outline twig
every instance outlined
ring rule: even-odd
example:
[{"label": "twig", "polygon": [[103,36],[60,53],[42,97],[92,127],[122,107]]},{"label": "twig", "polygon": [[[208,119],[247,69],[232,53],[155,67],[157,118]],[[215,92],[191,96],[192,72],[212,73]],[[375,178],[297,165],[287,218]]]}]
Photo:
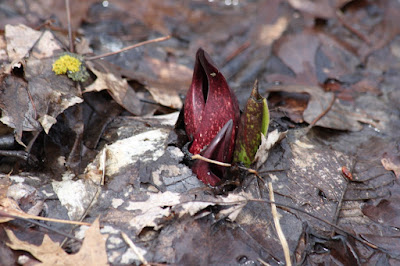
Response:
[{"label": "twig", "polygon": [[[192,156],[191,159],[197,159],[210,163],[225,167],[232,167],[232,164],[228,163],[225,163],[210,159],[203,156],[199,154],[196,154]],[[262,179],[259,175],[257,171],[251,168],[244,167],[242,166],[238,166],[239,169],[245,170],[250,173],[254,174],[262,180]]]},{"label": "twig", "polygon": [[[102,164],[101,162],[103,161],[101,158],[100,167],[103,171],[99,184],[99,186],[97,187],[95,195],[92,198],[88,206],[85,211],[80,218],[79,221],[82,221],[87,215],[92,206],[94,205],[95,199],[97,199],[99,195],[101,190],[101,186],[104,185],[105,170],[105,159],[106,155],[105,150],[103,150],[102,157],[104,157],[104,161]],[[60,246],[63,247],[66,243],[67,239],[68,238],[64,239]],[[75,226],[70,229],[70,233],[77,227]]]},{"label": "twig", "polygon": [[261,259],[261,258],[256,259],[263,265],[267,266],[271,265],[269,264]]},{"label": "twig", "polygon": [[[334,224],[338,224],[337,223],[339,216],[340,213],[342,209],[343,201],[345,195],[347,191],[349,181],[347,179],[345,182],[345,185],[339,199],[338,204],[336,207],[336,209],[333,222]],[[336,229],[332,228],[331,235],[332,238],[335,234],[335,230]]]},{"label": "twig", "polygon": [[280,207],[291,209],[300,212],[309,216],[328,225],[329,225],[334,228],[338,231],[342,232],[347,235],[360,242],[376,250],[379,250],[387,253],[387,251],[369,242],[368,242],[338,226],[328,221],[313,214],[307,212],[299,208],[285,204],[283,204],[278,202],[262,199],[250,199],[247,201],[260,202],[269,203],[269,204],[273,203]]},{"label": "twig", "polygon": [[232,165],[228,163],[225,163],[210,159],[207,158],[202,156],[200,154],[196,154],[192,156],[193,161],[194,159],[198,159],[203,161],[225,167],[231,167]]},{"label": "twig", "polygon": [[124,240],[133,251],[141,262],[143,266],[144,265],[146,266],[149,265],[150,265],[140,252],[138,250],[136,246],[128,236],[123,232],[121,232],[121,235]]},{"label": "twig", "polygon": [[21,212],[16,213],[17,211],[18,210],[14,210],[15,214],[10,214],[7,210],[7,208],[0,206],[0,216],[3,217],[7,217],[23,219],[31,219],[45,221],[60,223],[67,224],[83,225],[87,225],[89,226],[92,224],[83,222],[77,221],[65,220],[52,218],[37,216]]},{"label": "twig", "polygon": [[161,42],[167,40],[171,38],[172,37],[168,35],[168,36],[158,38],[141,42],[124,48],[120,50],[113,52],[106,53],[99,55],[85,58],[86,61],[89,61],[102,58],[120,53],[121,53],[128,50],[141,46],[152,43]]},{"label": "twig", "polygon": [[[384,249],[379,247],[359,237],[334,224],[333,223],[326,220],[297,207],[296,207],[286,204],[281,203],[274,201],[263,199],[248,199],[244,200],[241,200],[233,202],[224,202],[208,200],[204,201],[203,199],[201,202],[206,202],[214,204],[224,205],[235,204],[241,204],[249,202],[260,202],[270,204],[274,204],[282,208],[285,208],[294,210],[304,214],[324,223],[347,235],[371,248],[387,253],[389,252]],[[187,203],[191,203],[194,201],[182,201],[177,205],[181,205]]]},{"label": "twig", "polygon": [[67,15],[68,33],[69,43],[69,49],[72,54],[74,52],[74,48],[72,34],[71,20],[70,7],[69,0],[65,0],[66,9]]},{"label": "twig", "polygon": [[[271,211],[273,218],[276,230],[283,249],[286,263],[286,265],[290,266],[292,265],[290,257],[289,247],[287,241],[280,225],[278,214],[275,203],[271,203]],[[268,182],[269,193],[271,202],[275,202],[274,198],[274,194],[272,184],[272,182]]]},{"label": "twig", "polygon": [[[341,175],[344,177],[345,181],[345,185],[344,187],[336,208],[335,214],[333,222],[336,226],[339,217],[340,211],[341,213],[344,197],[347,191],[348,185],[350,181],[347,177],[343,176],[343,172]],[[357,161],[354,161],[351,167],[350,173],[352,173],[354,169],[356,162]],[[331,235],[332,238],[335,234],[335,230],[336,229],[332,228]]]},{"label": "twig", "polygon": [[31,94],[28,86],[27,85],[26,89],[30,102],[31,102],[34,113],[34,120],[37,120],[37,111],[36,106],[34,102],[33,98]]},{"label": "twig", "polygon": [[[74,236],[68,234],[58,230],[52,228],[44,224],[37,222],[37,221],[22,217],[21,217],[14,215],[7,214],[7,218],[8,217],[25,221],[36,225],[46,229],[51,232],[73,239],[82,243],[82,240],[79,239]],[[44,218],[43,216],[42,218]],[[34,219],[36,219],[35,217]]]},{"label": "twig", "polygon": [[244,51],[249,47],[251,43],[248,41],[244,43],[234,51],[230,54],[227,57],[222,65],[222,67],[226,65],[232,60]]},{"label": "twig", "polygon": [[329,112],[333,105],[336,99],[336,95],[334,93],[331,101],[328,107],[315,118],[308,127],[308,130],[312,128],[319,120]]},{"label": "twig", "polygon": [[363,41],[369,45],[371,45],[371,41],[362,33],[356,29],[350,24],[352,23],[348,23],[344,17],[343,12],[339,10],[336,13],[336,15],[340,23],[351,32],[354,34]]}]

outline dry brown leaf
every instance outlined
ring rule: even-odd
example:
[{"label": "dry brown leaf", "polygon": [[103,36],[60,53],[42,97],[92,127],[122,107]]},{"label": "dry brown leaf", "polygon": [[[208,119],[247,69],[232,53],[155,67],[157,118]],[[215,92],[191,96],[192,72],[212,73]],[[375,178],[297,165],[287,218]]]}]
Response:
[{"label": "dry brown leaf", "polygon": [[6,198],[7,196],[7,194],[8,188],[11,184],[10,180],[8,176],[1,178],[0,179],[0,199]]},{"label": "dry brown leaf", "polygon": [[[18,203],[14,200],[6,197],[0,199],[0,213],[3,213],[4,215],[23,216],[26,214],[19,208]],[[9,221],[14,220],[14,218],[8,217],[1,217],[0,215],[0,223],[8,222]]]},{"label": "dry brown leaf", "polygon": [[28,252],[37,259],[41,261],[43,265],[86,265],[108,265],[108,263],[105,245],[107,235],[100,234],[99,225],[99,219],[97,218],[86,232],[86,236],[79,252],[75,254],[70,255],[61,248],[58,243],[54,242],[46,235],[44,236],[42,244],[38,246],[29,243],[18,239],[11,230],[5,229],[7,235],[10,241],[7,245],[14,250],[24,250]]},{"label": "dry brown leaf", "polygon": [[54,61],[52,57],[55,51],[61,49],[60,44],[51,32],[47,31],[43,33],[35,31],[23,25],[6,27],[6,33],[7,51],[12,62],[8,68],[13,68],[16,63],[23,58],[30,55],[23,67],[24,72],[24,79],[12,75],[4,76],[0,83],[0,87],[4,92],[0,98],[0,102],[2,105],[2,114],[1,121],[10,127],[15,129],[16,140],[23,146],[21,139],[23,131],[41,131],[42,127],[47,133],[56,121],[56,117],[66,109],[74,104],[82,102],[80,94],[74,85],[73,81],[63,75],[56,76],[52,70],[52,65]]},{"label": "dry brown leaf", "polygon": [[85,88],[85,92],[107,90],[116,102],[130,112],[136,115],[140,114],[141,107],[141,103],[137,97],[136,92],[131,88],[127,82],[127,80],[122,78],[114,69],[112,65],[104,61],[96,60],[87,62],[88,67],[97,77],[96,81],[87,87]]},{"label": "dry brown leaf", "polygon": [[45,31],[41,36],[37,43],[32,50],[32,57],[39,59],[50,57],[54,55],[56,51],[62,50],[62,46],[61,45],[56,39],[52,32],[48,31]]},{"label": "dry brown leaf", "polygon": [[7,51],[10,61],[14,61],[19,60],[27,56],[29,52],[40,37],[43,34],[39,31],[34,30],[24,25],[21,24],[16,26],[10,25],[5,25],[5,34],[7,45]]}]

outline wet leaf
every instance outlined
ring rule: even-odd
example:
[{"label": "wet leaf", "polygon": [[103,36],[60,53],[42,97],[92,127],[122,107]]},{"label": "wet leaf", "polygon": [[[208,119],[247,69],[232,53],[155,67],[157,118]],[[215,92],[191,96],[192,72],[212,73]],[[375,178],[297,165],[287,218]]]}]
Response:
[{"label": "wet leaf", "polygon": [[389,226],[393,227],[398,228],[400,227],[400,186],[398,182],[395,182],[394,186],[390,188],[391,194],[389,198],[380,200],[376,205],[372,204],[365,204],[362,208],[362,212],[372,220],[385,226]]},{"label": "wet leaf", "polygon": [[[357,109],[354,107],[342,104],[338,99],[335,99],[333,105],[323,117],[317,121],[316,125],[328,128],[343,130],[358,131],[362,129],[362,126],[360,122],[370,124],[378,129],[383,127],[385,125],[379,123],[380,121],[377,116],[375,119],[363,110]],[[280,91],[302,93],[307,93],[311,97],[303,114],[303,118],[307,123],[311,123],[328,108],[335,96],[332,92],[326,92],[322,90],[322,88],[314,86],[296,85],[290,86],[273,86],[267,89],[270,91]]]},{"label": "wet leaf", "polygon": [[261,134],[266,135],[268,131],[269,121],[269,112],[266,99],[261,96],[258,91],[258,82],[256,81],[250,96],[245,107],[245,109],[240,119],[238,134],[237,133],[233,162],[242,162],[246,167],[250,166],[254,159],[254,157],[261,143]]}]

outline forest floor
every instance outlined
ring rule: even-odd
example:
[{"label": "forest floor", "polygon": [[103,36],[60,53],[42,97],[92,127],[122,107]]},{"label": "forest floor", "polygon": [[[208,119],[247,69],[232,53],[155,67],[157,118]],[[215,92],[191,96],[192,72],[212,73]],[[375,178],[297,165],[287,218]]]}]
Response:
[{"label": "forest floor", "polygon": [[[130,1],[116,0],[110,1],[2,0],[0,4],[0,173],[0,265],[33,265],[40,262],[46,265],[284,265],[400,265],[400,259],[400,107],[400,2],[393,0],[340,0],[332,1],[292,0],[182,1],[164,0]],[[256,169],[260,179],[250,172],[243,181],[228,190],[209,187],[200,182],[186,163],[181,147],[181,138],[174,128],[192,79],[196,51],[201,47],[210,55],[236,95],[242,110],[257,79],[261,95],[267,98],[271,117],[269,132],[280,132],[284,138],[268,151],[268,160]],[[80,59],[85,67],[75,82],[66,75],[55,75],[52,64],[67,51]],[[80,221],[74,225],[46,220],[46,218]],[[142,42],[148,43],[125,51],[119,50]],[[66,7],[69,1],[70,20]]]}]

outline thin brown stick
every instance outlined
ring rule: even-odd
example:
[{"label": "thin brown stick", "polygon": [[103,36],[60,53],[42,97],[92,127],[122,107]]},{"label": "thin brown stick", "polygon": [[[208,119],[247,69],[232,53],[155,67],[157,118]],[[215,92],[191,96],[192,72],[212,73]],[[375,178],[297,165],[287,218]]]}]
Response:
[{"label": "thin brown stick", "polygon": [[[79,242],[80,243],[82,243],[82,240],[81,240],[76,237],[65,233],[61,231],[55,229],[42,223],[37,222],[37,221],[25,218],[24,218],[11,215],[9,216],[16,219],[22,220],[26,222],[34,224],[38,226],[46,229],[51,232],[73,239]],[[5,229],[7,233],[7,231],[11,232],[11,230],[7,229]],[[42,233],[44,233],[43,231]]]},{"label": "thin brown stick", "polygon": [[[210,159],[203,156],[199,154],[196,154],[191,157],[193,160],[196,159],[197,159],[210,163],[225,167],[232,167],[232,165],[228,163],[225,163]],[[251,168],[243,167],[244,166],[239,166],[237,167],[243,170],[247,170],[246,171],[252,174],[254,174],[262,180],[262,179],[259,175],[257,171]]]},{"label": "thin brown stick", "polygon": [[[333,221],[331,222],[336,225],[337,225],[338,219],[339,219],[339,215],[342,209],[344,198],[348,188],[348,185],[350,182],[349,178],[343,177],[345,180],[345,185],[340,196],[340,198],[337,205]],[[354,170],[354,168],[356,164],[356,162],[355,160],[352,164],[350,172],[351,174]],[[332,238],[335,234],[336,233],[335,228],[332,228],[331,235]],[[341,175],[343,176],[343,172]]]},{"label": "thin brown stick", "polygon": [[360,39],[369,45],[371,45],[371,41],[367,38],[368,37],[356,29],[348,22],[345,19],[342,11],[338,10],[336,13],[336,15],[340,23],[347,29],[354,34]]},{"label": "thin brown stick", "polygon": [[261,258],[256,259],[263,265],[267,266],[271,265],[269,264],[261,259]]},{"label": "thin brown stick", "polygon": [[336,99],[336,95],[334,93],[331,101],[328,107],[315,118],[308,127],[308,129],[310,129],[324,116],[329,112],[333,105]]},{"label": "thin brown stick", "polygon": [[343,233],[364,244],[376,250],[379,250],[387,253],[387,251],[355,235],[336,225],[328,221],[313,214],[309,213],[304,210],[300,209],[300,208],[277,202],[263,199],[248,199],[248,201],[269,203],[269,204],[273,203],[280,207],[291,209],[302,213],[311,217],[328,225],[329,225],[334,228],[338,231]]},{"label": "thin brown stick", "polygon": [[272,182],[268,182],[269,193],[270,197],[271,205],[271,211],[273,218],[273,219],[277,233],[279,239],[284,252],[285,262],[286,260],[286,265],[290,266],[292,265],[290,257],[289,247],[285,236],[280,225],[279,218],[277,210],[275,203],[271,202],[275,202],[273,189]]},{"label": "thin brown stick", "polygon": [[142,264],[142,265],[146,266],[151,265],[148,262],[138,250],[136,246],[130,238],[125,233],[121,231],[121,235],[124,240],[133,251],[138,258]]},{"label": "thin brown stick", "polygon": [[232,165],[228,163],[225,163],[210,159],[207,158],[200,155],[200,154],[196,154],[192,156],[192,159],[197,159],[205,161],[209,163],[215,164],[220,166],[227,167],[231,167]]},{"label": "thin brown stick", "polygon": [[37,120],[37,111],[36,106],[34,102],[33,98],[31,94],[28,86],[27,85],[26,89],[30,102],[31,102],[34,113],[34,120]]},{"label": "thin brown stick", "polygon": [[232,60],[244,51],[249,47],[251,43],[248,41],[247,41],[230,54],[227,57],[222,65],[222,67],[229,63]]},{"label": "thin brown stick", "polygon": [[3,217],[9,217],[21,219],[29,219],[45,221],[52,222],[67,224],[82,225],[86,225],[90,226],[92,224],[83,222],[77,221],[65,220],[52,218],[37,216],[25,213],[18,210],[12,210],[8,208],[1,206],[0,207],[0,216]]},{"label": "thin brown stick", "polygon": [[86,61],[89,61],[102,58],[120,53],[121,53],[128,50],[142,46],[147,44],[161,42],[167,40],[171,38],[171,36],[164,36],[166,37],[162,37],[154,39],[141,42],[124,48],[120,50],[115,52],[111,52],[95,56],[85,58]]},{"label": "thin brown stick", "polygon": [[70,5],[69,0],[65,0],[65,1],[67,16],[68,31],[69,47],[70,52],[74,53],[74,48],[72,34],[71,20]]},{"label": "thin brown stick", "polygon": [[[105,169],[105,162],[99,164],[102,171],[102,175],[95,194],[92,198],[88,206],[85,210],[85,211],[81,216],[79,220],[79,221],[83,221],[84,218],[88,215],[89,211],[92,207],[94,205],[96,198],[97,200],[99,196],[101,191],[101,186],[104,185]],[[60,247],[64,247],[65,243],[66,245],[67,238],[65,238],[60,245]],[[104,149],[103,152],[102,157],[104,158],[104,162],[106,159],[106,153]],[[75,226],[74,226],[70,229],[70,233],[77,227]]]},{"label": "thin brown stick", "polygon": [[[201,202],[207,202],[215,204],[223,205],[236,204],[241,204],[249,202],[257,202],[261,203],[274,204],[279,207],[284,208],[290,209],[304,214],[315,219],[324,223],[334,228],[339,232],[341,232],[348,236],[349,236],[361,243],[362,243],[376,250],[379,250],[383,252],[388,253],[388,251],[371,243],[344,229],[338,226],[327,220],[317,216],[302,209],[301,208],[278,202],[265,199],[257,199],[251,198],[250,199],[228,202],[222,202],[215,200],[205,200],[207,201],[202,200]],[[182,205],[186,203],[191,203],[194,201],[190,200],[191,201],[183,201],[176,205]]]}]

